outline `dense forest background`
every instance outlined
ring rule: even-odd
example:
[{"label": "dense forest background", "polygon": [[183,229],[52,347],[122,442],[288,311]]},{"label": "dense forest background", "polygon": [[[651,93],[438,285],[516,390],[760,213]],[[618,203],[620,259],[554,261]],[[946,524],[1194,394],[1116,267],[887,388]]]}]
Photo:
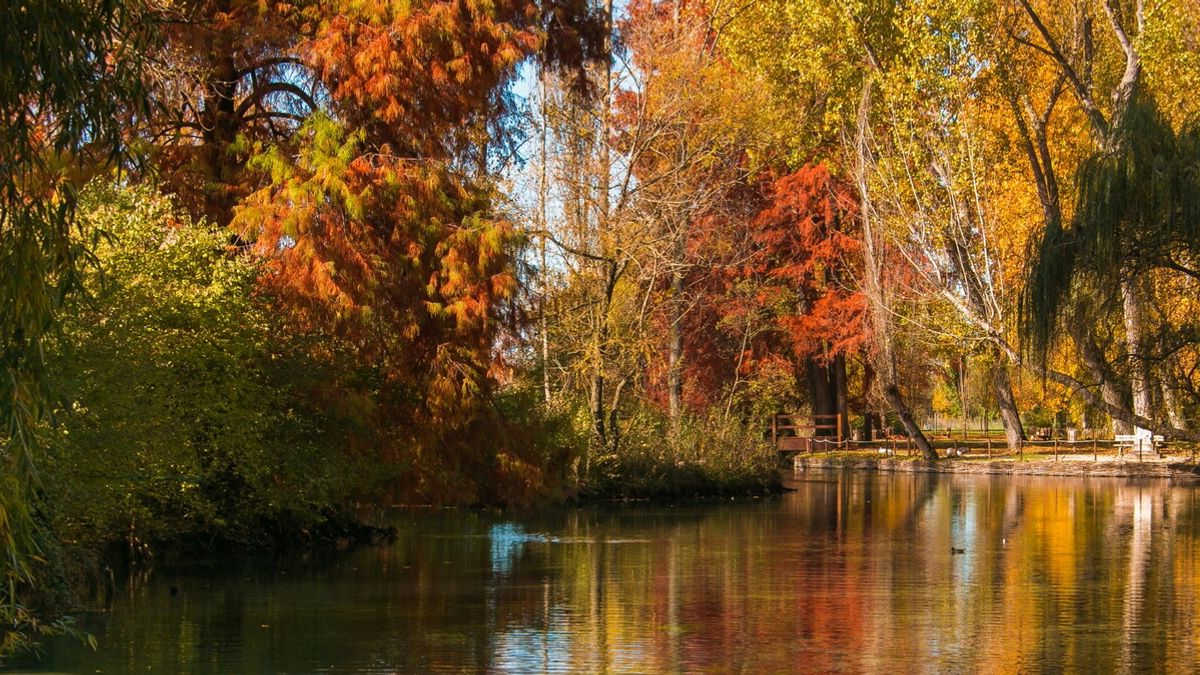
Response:
[{"label": "dense forest background", "polygon": [[480,504],[522,506],[571,496],[750,490],[770,482],[775,460],[763,439],[764,420],[776,411],[841,416],[841,436],[903,433],[936,459],[924,431],[939,420],[998,420],[1013,450],[1033,427],[1063,425],[1126,433],[1135,427],[1194,442],[1200,403],[1200,123],[1200,5],[1189,0],[629,0],[366,0],[17,0],[0,6],[0,408],[5,437],[0,522],[4,654],[72,626],[62,614],[118,553],[126,562],[160,556],[165,547],[270,546],[311,542],[350,523],[370,504]]}]

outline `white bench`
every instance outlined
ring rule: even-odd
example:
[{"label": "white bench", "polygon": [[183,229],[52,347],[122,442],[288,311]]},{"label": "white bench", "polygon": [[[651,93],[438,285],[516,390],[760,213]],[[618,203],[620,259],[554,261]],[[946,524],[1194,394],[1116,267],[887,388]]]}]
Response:
[{"label": "white bench", "polygon": [[1132,451],[1138,449],[1139,444],[1143,445],[1140,450],[1157,452],[1165,443],[1165,438],[1161,435],[1148,436],[1133,434],[1119,434],[1114,436],[1114,448],[1121,449],[1127,448]]}]

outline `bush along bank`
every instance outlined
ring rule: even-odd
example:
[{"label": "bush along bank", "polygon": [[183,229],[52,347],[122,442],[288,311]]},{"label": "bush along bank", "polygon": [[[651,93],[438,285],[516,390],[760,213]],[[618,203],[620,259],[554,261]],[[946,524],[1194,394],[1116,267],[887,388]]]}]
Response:
[{"label": "bush along bank", "polygon": [[757,427],[726,419],[720,415],[685,418],[674,431],[665,419],[651,413],[631,420],[621,443],[615,451],[599,452],[581,459],[575,501],[592,501],[634,499],[663,500],[714,497],[758,496],[782,492],[780,459],[770,444],[763,440]]}]

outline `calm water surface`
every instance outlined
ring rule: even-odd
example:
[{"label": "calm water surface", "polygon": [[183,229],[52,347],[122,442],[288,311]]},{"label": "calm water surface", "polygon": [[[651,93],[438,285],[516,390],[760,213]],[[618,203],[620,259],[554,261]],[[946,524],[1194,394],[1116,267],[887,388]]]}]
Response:
[{"label": "calm water surface", "polygon": [[53,643],[37,669],[64,672],[258,673],[483,671],[516,672],[846,671],[901,672],[1121,671],[1151,669],[1194,671],[1200,662],[1200,490],[1167,482],[810,472],[796,475],[795,492],[776,499],[684,505],[565,510],[525,517],[446,511],[399,517],[397,542],[328,560],[246,564],[185,574],[160,573],[132,587],[109,612],[85,618],[100,644],[97,653],[69,642]]}]

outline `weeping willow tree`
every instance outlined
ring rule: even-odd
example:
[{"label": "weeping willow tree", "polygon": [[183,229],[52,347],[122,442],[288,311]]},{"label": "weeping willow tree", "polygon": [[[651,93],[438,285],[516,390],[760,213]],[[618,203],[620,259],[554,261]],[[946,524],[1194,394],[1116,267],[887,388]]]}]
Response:
[{"label": "weeping willow tree", "polygon": [[1131,102],[1105,149],[1095,153],[1082,163],[1076,174],[1078,200],[1074,216],[1065,224],[1050,220],[1039,240],[1034,242],[1021,309],[1022,334],[1028,348],[1043,365],[1061,327],[1080,318],[1073,310],[1078,307],[1121,301],[1128,361],[1125,368],[1133,385],[1134,408],[1138,416],[1148,417],[1150,368],[1145,339],[1151,327],[1142,302],[1153,273],[1164,270],[1200,280],[1200,125],[1195,119],[1176,131],[1149,97],[1137,96]]},{"label": "weeping willow tree", "polygon": [[43,348],[44,340],[54,328],[59,307],[80,287],[79,269],[88,254],[75,225],[75,188],[87,173],[120,163],[123,126],[140,113],[142,39],[145,35],[145,15],[137,0],[37,0],[0,3],[0,173],[0,658],[30,645],[37,635],[66,628],[62,622],[43,623],[37,609],[22,599],[34,596],[43,550],[32,503],[36,478],[35,427],[47,421],[50,399]]}]

